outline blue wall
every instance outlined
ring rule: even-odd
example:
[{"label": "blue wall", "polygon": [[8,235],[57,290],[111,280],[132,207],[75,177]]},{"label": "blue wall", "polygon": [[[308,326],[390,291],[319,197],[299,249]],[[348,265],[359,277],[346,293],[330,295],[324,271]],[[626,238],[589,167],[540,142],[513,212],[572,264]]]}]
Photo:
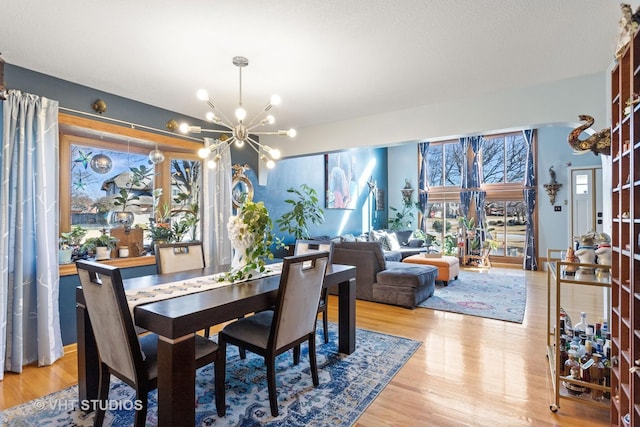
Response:
[{"label": "blue wall", "polygon": [[[319,226],[312,226],[309,231],[312,236],[328,236],[332,237],[343,234],[351,234],[358,235],[369,230],[369,226],[374,229],[385,227],[387,220],[386,211],[372,211],[370,207],[371,199],[366,182],[373,179],[381,189],[386,189],[387,183],[387,148],[370,149],[349,150],[349,154],[356,158],[356,174],[359,178],[359,195],[356,208],[352,210],[340,209],[326,209],[324,201],[325,187],[325,160],[324,155],[316,155],[280,160],[268,174],[266,186],[259,186],[254,172],[249,170],[248,175],[254,186],[254,201],[264,201],[274,221],[289,209],[283,202],[286,198],[291,198],[291,194],[286,191],[290,188],[297,188],[303,183],[308,185],[314,189],[322,200],[321,205],[324,210],[325,223]],[[293,243],[293,237],[280,232],[275,224],[275,234],[284,238],[286,243]],[[369,220],[371,215],[371,225]]]}]

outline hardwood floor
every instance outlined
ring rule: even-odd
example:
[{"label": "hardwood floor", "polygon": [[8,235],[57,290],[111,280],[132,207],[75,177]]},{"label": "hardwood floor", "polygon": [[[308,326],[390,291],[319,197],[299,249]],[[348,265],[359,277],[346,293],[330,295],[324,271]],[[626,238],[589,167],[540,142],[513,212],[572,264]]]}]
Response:
[{"label": "hardwood floor", "polygon": [[[552,386],[546,355],[546,272],[523,272],[527,279],[527,307],[523,324],[519,324],[418,308],[413,310],[361,301],[357,301],[357,327],[419,340],[423,344],[409,361],[367,409],[357,422],[355,426],[410,426],[417,425],[440,426],[609,426],[609,414],[606,410],[562,399],[559,411],[555,414],[548,409],[553,399]],[[71,350],[51,367],[26,367],[22,375],[5,373],[5,380],[0,383],[0,410],[67,387],[76,382],[76,352]],[[329,314],[331,321],[337,321],[337,298],[330,296]]]}]

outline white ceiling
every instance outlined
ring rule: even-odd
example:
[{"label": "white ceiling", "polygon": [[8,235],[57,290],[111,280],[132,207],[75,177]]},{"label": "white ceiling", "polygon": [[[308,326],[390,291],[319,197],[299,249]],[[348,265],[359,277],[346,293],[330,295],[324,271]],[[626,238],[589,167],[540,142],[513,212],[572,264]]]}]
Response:
[{"label": "white ceiling", "polygon": [[264,106],[272,93],[279,93],[284,101],[275,112],[278,128],[303,127],[408,108],[602,72],[612,63],[618,31],[619,2],[608,0],[488,0],[476,1],[424,0],[270,0],[207,0],[167,1],[98,0],[1,1],[0,51],[5,62],[201,119],[206,111],[205,105],[194,97],[197,89],[206,88],[215,104],[229,117],[238,101],[238,72],[231,59],[238,54],[249,58],[249,67],[243,70],[244,104],[250,116]]}]

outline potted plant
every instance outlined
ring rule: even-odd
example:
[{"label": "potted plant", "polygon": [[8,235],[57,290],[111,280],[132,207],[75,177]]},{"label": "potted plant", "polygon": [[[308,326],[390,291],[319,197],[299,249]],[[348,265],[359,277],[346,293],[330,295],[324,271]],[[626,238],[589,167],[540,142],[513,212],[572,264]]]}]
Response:
[{"label": "potted plant", "polygon": [[72,256],[73,252],[73,248],[69,244],[69,239],[65,235],[66,233],[61,233],[59,240],[59,264],[67,264],[71,263]]},{"label": "potted plant", "polygon": [[101,232],[102,234],[98,237],[92,237],[87,239],[82,246],[82,249],[95,254],[95,260],[109,259],[111,256],[111,250],[115,249],[118,240],[115,238],[107,234],[104,228]]},{"label": "potted plant", "polygon": [[274,221],[278,224],[280,231],[293,235],[296,240],[310,238],[308,227],[312,224],[318,225],[324,223],[324,212],[320,205],[317,193],[314,189],[303,183],[299,189],[294,188],[290,188],[286,191],[295,197],[283,201],[290,206],[290,210],[283,214],[280,219]]},{"label": "potted plant", "polygon": [[60,233],[59,244],[59,264],[67,264],[71,262],[74,254],[79,248],[82,240],[87,233],[87,229],[77,225],[72,227],[71,231]]}]

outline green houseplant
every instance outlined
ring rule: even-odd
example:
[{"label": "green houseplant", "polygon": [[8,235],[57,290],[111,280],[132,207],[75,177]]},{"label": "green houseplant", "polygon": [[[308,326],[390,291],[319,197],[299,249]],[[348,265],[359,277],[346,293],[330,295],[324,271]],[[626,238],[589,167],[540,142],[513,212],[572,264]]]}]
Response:
[{"label": "green houseplant", "polygon": [[117,243],[117,239],[107,234],[105,229],[101,231],[102,234],[98,237],[93,237],[86,239],[82,246],[82,250],[95,254],[97,260],[102,259],[106,259],[110,258],[110,252],[116,247]]},{"label": "green houseplant", "polygon": [[60,233],[59,242],[59,264],[67,264],[71,262],[73,254],[80,246],[81,241],[87,233],[87,230],[80,226],[76,225],[68,232],[64,232]]},{"label": "green houseplant", "polygon": [[324,223],[324,212],[320,205],[317,193],[314,189],[303,183],[299,189],[294,188],[290,188],[286,191],[294,197],[285,200],[284,202],[290,206],[290,210],[283,214],[280,219],[275,220],[279,227],[280,231],[293,235],[297,239],[302,239],[309,238],[309,226],[312,224],[318,225]]}]

